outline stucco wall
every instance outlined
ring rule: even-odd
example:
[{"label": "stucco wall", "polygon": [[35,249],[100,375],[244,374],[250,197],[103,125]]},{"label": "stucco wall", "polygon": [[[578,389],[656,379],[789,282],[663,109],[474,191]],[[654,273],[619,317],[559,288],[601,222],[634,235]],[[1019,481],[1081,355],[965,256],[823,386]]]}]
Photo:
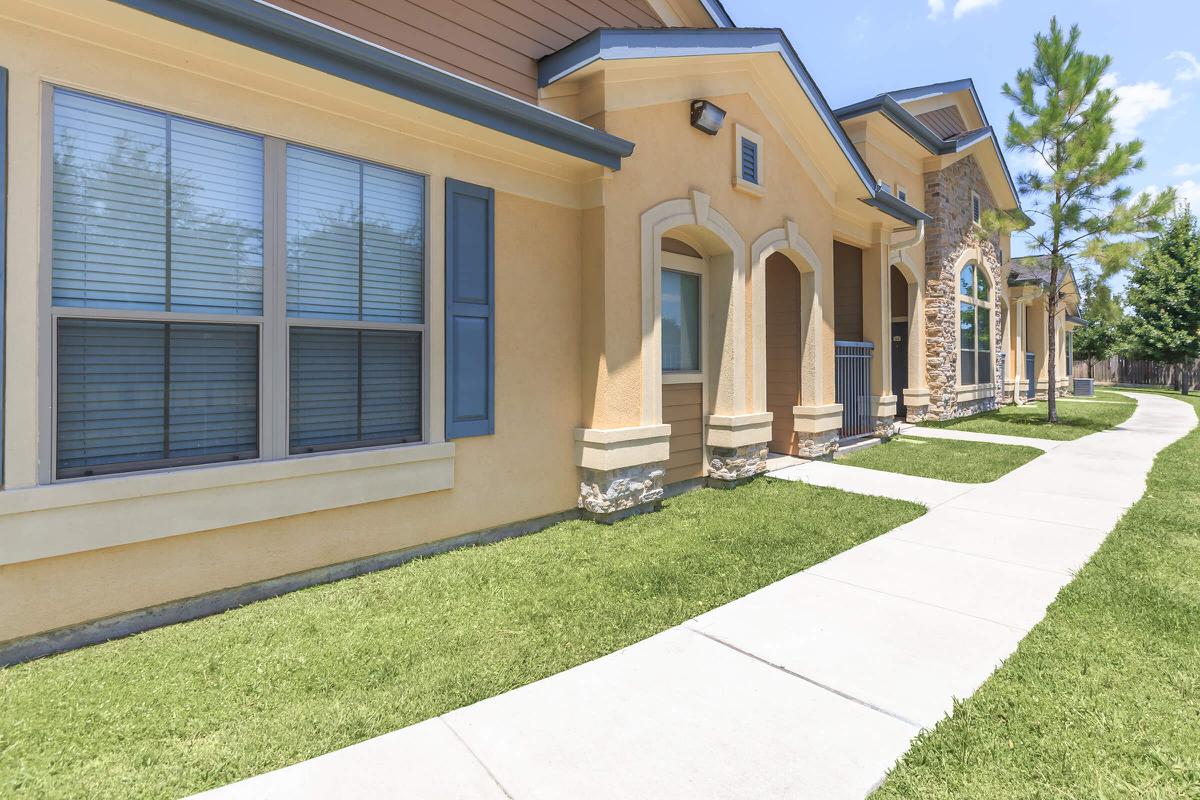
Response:
[{"label": "stucco wall", "polygon": [[[641,329],[636,325],[630,326],[622,316],[640,314],[641,263],[639,218],[643,212],[667,200],[686,198],[696,189],[709,196],[711,208],[725,217],[743,240],[747,259],[746,340],[748,360],[753,322],[750,246],[763,232],[783,226],[785,218],[791,219],[820,260],[824,374],[828,376],[822,402],[834,403],[833,370],[833,207],[756,104],[747,94],[713,96],[711,100],[727,110],[725,124],[715,137],[690,127],[688,101],[684,100],[605,112],[602,120],[607,131],[637,140],[636,152],[608,182],[604,191],[604,209],[587,212],[590,226],[593,222],[604,232],[588,232],[604,245],[603,255],[588,255],[603,262],[587,280],[591,286],[606,286],[604,309],[585,308],[585,328],[593,339],[592,349],[584,354],[585,370],[604,364],[606,406],[585,414],[585,424],[594,427],[616,427],[639,424],[641,413]],[[737,190],[733,183],[735,128],[738,123],[763,136],[764,192],[761,196]],[[753,369],[746,368],[746,403],[753,404]],[[815,383],[815,363],[806,363],[804,379]]]},{"label": "stucco wall", "polygon": [[455,536],[463,533],[571,509],[579,489],[574,467],[573,430],[579,424],[579,342],[576,312],[579,296],[578,213],[502,193],[497,199],[496,356],[496,435],[457,440],[453,489],[438,492],[11,565],[0,567],[0,640],[292,572]]},{"label": "stucco wall", "polygon": [[[38,447],[46,432],[39,349],[42,180],[42,95],[45,83],[59,84],[334,150],[429,175],[430,413],[436,440],[442,434],[442,184],[448,175],[496,188],[496,434],[456,442],[452,489],[9,564],[0,567],[0,641],[184,597],[572,509],[578,493],[572,434],[580,419],[581,211],[546,199],[578,197],[577,176],[562,170],[564,161],[550,159],[529,170],[531,148],[513,144],[507,161],[492,160],[496,139],[481,129],[477,141],[466,140],[462,125],[434,138],[429,115],[407,114],[408,105],[236,47],[165,27],[156,20],[103,2],[76,5],[103,18],[145,25],[145,30],[104,31],[104,47],[81,40],[95,23],[17,2],[2,12],[26,11],[43,29],[0,19],[0,62],[10,70],[10,151],[9,214],[6,487],[0,494],[0,548],[4,547],[4,518],[18,503],[52,505],[59,486],[38,487]],[[164,496],[148,497],[131,522],[149,528],[168,507]],[[88,544],[89,526],[47,526],[44,535]],[[141,477],[106,478],[137,487]],[[60,23],[72,36],[51,32]]]}]

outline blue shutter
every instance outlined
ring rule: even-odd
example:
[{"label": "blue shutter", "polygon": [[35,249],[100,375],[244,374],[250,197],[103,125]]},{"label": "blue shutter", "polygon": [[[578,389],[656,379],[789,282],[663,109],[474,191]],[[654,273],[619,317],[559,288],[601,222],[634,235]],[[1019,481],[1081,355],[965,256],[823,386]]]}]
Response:
[{"label": "blue shutter", "polygon": [[743,180],[755,184],[759,184],[758,171],[758,148],[757,143],[747,138],[742,138],[741,143],[742,168],[741,169]]},{"label": "blue shutter", "polygon": [[4,485],[4,421],[5,413],[4,390],[5,316],[5,283],[6,231],[5,224],[7,212],[6,175],[7,153],[7,116],[8,74],[7,69],[0,67],[0,486]]},{"label": "blue shutter", "polygon": [[491,189],[447,178],[446,185],[446,256],[445,260],[446,338],[446,437],[451,438],[493,434],[494,425],[494,193]]}]

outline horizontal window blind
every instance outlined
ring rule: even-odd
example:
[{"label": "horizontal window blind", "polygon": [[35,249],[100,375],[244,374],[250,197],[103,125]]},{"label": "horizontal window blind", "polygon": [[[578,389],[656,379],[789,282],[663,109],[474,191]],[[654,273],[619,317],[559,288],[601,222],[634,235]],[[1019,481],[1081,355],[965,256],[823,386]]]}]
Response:
[{"label": "horizontal window blind", "polygon": [[424,179],[418,175],[291,145],[287,151],[288,315],[294,317],[327,318],[410,324],[424,323]]},{"label": "horizontal window blind", "polygon": [[295,326],[290,331],[290,452],[303,453],[339,447],[419,441],[422,436],[421,378],[422,374],[422,344],[420,332],[306,327]]},{"label": "horizontal window blind", "polygon": [[173,323],[87,319],[59,319],[57,335],[57,466],[59,478],[202,462],[258,457],[258,331],[256,326],[195,323]]},{"label": "horizontal window blind", "polygon": [[262,308],[263,241],[263,143],[260,137],[56,88],[54,93],[53,258],[53,304],[62,307],[87,307],[259,315]]}]

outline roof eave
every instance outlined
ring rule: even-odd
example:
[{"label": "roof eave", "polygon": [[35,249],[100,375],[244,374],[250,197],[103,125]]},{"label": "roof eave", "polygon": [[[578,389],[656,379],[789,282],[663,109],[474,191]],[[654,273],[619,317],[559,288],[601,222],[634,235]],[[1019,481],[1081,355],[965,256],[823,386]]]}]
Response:
[{"label": "roof eave", "polygon": [[637,28],[603,28],[593,32],[562,49],[539,59],[539,85],[544,87],[567,77],[595,61],[715,55],[751,55],[775,52],[782,59],[832,136],[866,190],[873,195],[876,190],[877,182],[782,30],[775,28],[659,29]]},{"label": "roof eave", "polygon": [[909,225],[915,225],[919,222],[929,223],[933,221],[932,217],[896,197],[881,187],[878,187],[871,198],[863,198],[863,202]]},{"label": "roof eave", "polygon": [[374,44],[256,0],[114,0],[129,7],[270,54],[574,157],[616,170],[633,151],[633,143]]},{"label": "roof eave", "polygon": [[[960,153],[990,138],[1017,210],[1021,208],[1020,196],[1012,177],[998,139],[988,121],[981,101],[970,78],[891,92],[848,105],[834,111],[839,120],[843,121],[874,112],[879,112],[909,135],[933,155],[942,156]],[[977,130],[978,136],[953,142],[944,141],[898,101],[952,93],[963,90],[970,92],[984,125]]]}]

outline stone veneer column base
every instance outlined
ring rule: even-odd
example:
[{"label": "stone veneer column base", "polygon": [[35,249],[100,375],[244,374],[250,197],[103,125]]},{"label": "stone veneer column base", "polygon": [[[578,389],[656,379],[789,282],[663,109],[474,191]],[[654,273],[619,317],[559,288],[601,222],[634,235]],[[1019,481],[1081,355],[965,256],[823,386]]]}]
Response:
[{"label": "stone veneer column base", "polygon": [[664,493],[665,462],[652,464],[639,465],[611,470],[582,469],[580,492],[578,505],[585,517],[594,521],[610,524],[633,515],[659,510]]},{"label": "stone veneer column base", "polygon": [[767,472],[768,441],[734,448],[711,447],[708,478],[708,485],[717,488],[732,488]]},{"label": "stone veneer column base", "polygon": [[831,460],[839,447],[842,405],[837,403],[817,406],[797,406],[793,407],[794,428],[796,435],[798,457],[814,460]]},{"label": "stone veneer column base", "polygon": [[716,488],[732,488],[748,481],[766,472],[773,415],[770,411],[738,415],[710,415],[706,421],[706,440],[709,450],[707,485]]},{"label": "stone veneer column base", "polygon": [[886,440],[890,439],[898,432],[896,421],[897,398],[893,395],[886,396],[871,396],[871,407],[874,425],[873,436]]},{"label": "stone veneer column base", "polygon": [[636,514],[659,510],[664,493],[663,481],[669,456],[670,425],[653,425],[613,429],[576,429],[576,462],[581,470],[580,490],[577,504],[587,519],[609,524]]},{"label": "stone veneer column base", "polygon": [[930,418],[930,402],[929,391],[925,389],[904,389],[903,394],[905,409],[905,421],[909,423],[917,423]]}]

